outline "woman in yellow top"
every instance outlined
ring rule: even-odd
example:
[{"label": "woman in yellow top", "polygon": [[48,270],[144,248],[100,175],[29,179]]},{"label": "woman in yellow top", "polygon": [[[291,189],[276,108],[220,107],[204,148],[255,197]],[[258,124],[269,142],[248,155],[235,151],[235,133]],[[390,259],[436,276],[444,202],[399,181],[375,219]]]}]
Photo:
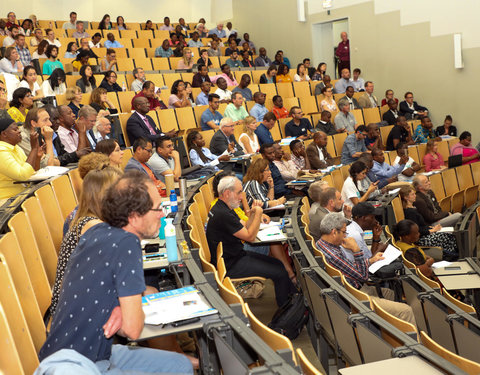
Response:
[{"label": "woman in yellow top", "polygon": [[420,238],[420,233],[418,225],[414,222],[410,220],[402,220],[392,227],[393,234],[397,241],[396,245],[403,253],[405,258],[419,268],[424,275],[430,278],[434,275],[431,267],[434,262],[434,259],[426,255],[422,249],[418,246],[416,244]]},{"label": "woman in yellow top", "polygon": [[291,83],[293,82],[292,78],[289,74],[289,69],[287,65],[282,63],[283,64],[280,64],[277,70],[276,81],[276,83]]},{"label": "woman in yellow top", "polygon": [[88,65],[89,59],[89,51],[87,50],[80,50],[75,59],[72,63],[73,69],[74,71],[79,72],[82,66],[87,65]]},{"label": "woman in yellow top", "polygon": [[38,138],[38,134],[33,128],[30,135],[30,139],[31,151],[27,157],[24,152],[18,145],[22,139],[20,130],[14,120],[10,119],[0,119],[0,199],[3,200],[15,196],[26,188],[21,184],[15,184],[14,181],[24,181],[31,177],[40,166],[40,160],[43,155],[43,150],[39,145]]},{"label": "woman in yellow top", "polygon": [[9,103],[10,107],[8,110],[9,115],[15,122],[20,123],[24,123],[27,114],[29,109],[33,108],[33,98],[31,90],[27,88],[21,87],[16,89],[13,93],[12,101]]}]

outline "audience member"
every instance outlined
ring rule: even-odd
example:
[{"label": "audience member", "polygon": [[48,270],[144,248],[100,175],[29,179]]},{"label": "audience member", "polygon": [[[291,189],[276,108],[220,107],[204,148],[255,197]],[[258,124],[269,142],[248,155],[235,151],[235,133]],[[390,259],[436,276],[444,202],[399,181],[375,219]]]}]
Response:
[{"label": "audience member", "polygon": [[77,86],[74,87],[68,88],[66,91],[66,100],[70,102],[68,105],[72,111],[75,118],[77,118],[80,108],[84,106],[81,104],[82,98],[82,94],[81,89]]},{"label": "audience member", "polygon": [[314,173],[316,172],[311,168],[310,163],[307,157],[305,147],[302,141],[298,139],[294,139],[289,145],[291,152],[291,159],[297,171],[297,176],[298,176],[298,172],[309,173],[307,172]]},{"label": "audience member", "polygon": [[40,168],[43,168],[47,166],[57,166],[60,164],[55,154],[53,143],[53,137],[57,137],[52,128],[52,125],[49,114],[44,107],[40,108],[32,108],[28,113],[21,131],[22,138],[19,146],[22,148],[26,155],[30,154],[32,145],[30,141],[32,131],[36,131],[41,133],[42,139],[45,147],[44,154],[40,160]]},{"label": "audience member", "polygon": [[118,16],[116,20],[117,26],[116,24],[116,29],[119,30],[128,30],[127,26],[124,21],[124,18],[122,16]]},{"label": "audience member", "polygon": [[19,89],[21,87],[30,89],[34,101],[41,99],[44,95],[37,81],[37,75],[34,66],[26,66],[23,70],[23,76],[18,86]]},{"label": "audience member", "polygon": [[420,117],[428,115],[428,110],[426,107],[420,106],[417,102],[413,100],[414,98],[412,92],[406,92],[404,96],[405,100],[400,103],[400,111],[405,114],[407,120],[411,120]]},{"label": "audience member", "polygon": [[[241,62],[243,67],[248,67],[252,68],[254,67],[254,63],[250,55],[251,51],[245,50],[244,49],[241,53],[242,58]],[[246,46],[247,46],[246,42],[245,45]]]},{"label": "audience member", "polygon": [[436,136],[435,132],[433,129],[433,124],[428,116],[421,117],[421,125],[417,126],[413,138],[416,143],[426,143],[430,140],[442,141],[440,137]]},{"label": "audience member", "polygon": [[209,149],[205,147],[205,141],[201,133],[195,130],[188,134],[187,139],[187,146],[189,150],[189,155],[192,166],[199,165],[203,167],[208,167],[213,169],[213,171],[218,172],[219,170],[216,164],[218,164],[217,160],[220,162],[225,161],[225,162],[230,160],[230,155],[222,155],[218,156],[213,154]]},{"label": "audience member", "polygon": [[273,162],[278,169],[280,173],[281,177],[285,182],[289,182],[296,179],[298,175],[298,169],[291,158],[291,154],[284,152],[283,147],[278,144],[279,143],[274,143],[273,146],[274,154],[274,158]]},{"label": "audience member", "polygon": [[402,171],[405,167],[408,160],[408,155],[402,155],[399,160],[398,164],[394,166],[391,166],[385,162],[385,157],[384,152],[380,149],[374,148],[371,154],[373,158],[373,166],[370,171],[375,174],[378,179],[377,181],[378,183],[378,188],[382,188],[387,185],[394,182],[398,181],[398,176]]},{"label": "audience member", "polygon": [[24,184],[16,184],[15,181],[27,181],[40,167],[40,160],[43,155],[43,148],[39,145],[38,134],[34,129],[30,129],[31,134],[30,139],[30,151],[27,156],[18,144],[22,141],[21,132],[15,121],[7,118],[2,118],[0,121],[0,198],[3,202],[7,199],[16,195],[25,189]]},{"label": "audience member", "polygon": [[77,158],[76,162],[82,156],[88,146],[86,135],[86,130],[85,121],[79,121],[76,123],[74,114],[70,107],[65,105],[58,106],[58,118],[59,126],[57,132],[59,138],[63,146],[64,150],[68,153],[76,153]]},{"label": "audience member", "polygon": [[44,97],[49,97],[58,95],[62,95],[66,93],[66,83],[65,85],[66,77],[65,72],[60,68],[56,68],[51,74],[49,78],[42,83],[42,89]]},{"label": "audience member", "polygon": [[79,72],[82,67],[89,64],[90,55],[89,50],[82,49],[77,55],[72,63],[73,71],[75,71]]},{"label": "audience member", "polygon": [[217,57],[221,56],[221,52],[219,48],[218,47],[218,43],[216,40],[212,40],[210,43],[210,47],[207,51],[209,56],[214,57],[216,56]]},{"label": "audience member", "polygon": [[229,40],[229,47],[226,48],[225,52],[225,56],[229,56],[234,52],[238,52],[236,53],[240,54],[240,52],[237,47],[237,44],[234,38],[230,39]]},{"label": "audience member", "polygon": [[42,73],[45,75],[51,75],[54,70],[58,68],[64,70],[63,64],[58,60],[57,61],[58,55],[58,49],[55,45],[51,44],[47,47],[47,48],[45,52],[47,59],[44,63],[42,69]]},{"label": "audience member", "polygon": [[[7,36],[3,39],[3,43],[2,46],[5,47],[9,47],[14,45],[15,41],[15,36],[19,34],[19,27],[15,26],[11,26],[13,27],[8,28]],[[8,34],[9,31],[9,36]]]},{"label": "audience member", "polygon": [[416,201],[416,192],[414,188],[410,186],[405,186],[400,189],[400,195],[404,211],[405,219],[411,220],[418,224],[420,231],[420,238],[418,242],[419,246],[426,246],[443,247],[443,260],[456,260],[458,257],[458,250],[456,242],[455,235],[452,233],[439,232],[442,227],[439,223],[432,227],[426,223],[423,217],[414,205]]},{"label": "audience member", "polygon": [[265,73],[260,76],[260,84],[272,83],[276,83],[276,77],[277,71],[275,65],[270,65]]},{"label": "audience member", "polygon": [[362,77],[361,79],[360,77],[361,71],[359,68],[355,68],[353,71],[353,77],[352,84],[356,92],[366,91],[365,90],[365,82]]},{"label": "audience member", "polygon": [[279,83],[291,83],[293,82],[292,78],[289,73],[289,67],[285,64],[283,63],[278,66],[276,78],[276,82]]},{"label": "audience member", "polygon": [[319,180],[311,184],[308,190],[308,194],[313,202],[309,211],[309,216],[310,222],[308,228],[310,235],[314,238],[315,242],[318,241],[321,236],[320,227],[320,223],[327,214],[333,212],[343,212],[346,219],[351,219],[351,206],[345,205],[340,192],[334,188],[329,186],[327,182]]},{"label": "audience member", "polygon": [[239,85],[232,90],[232,94],[237,93],[235,92],[240,92],[245,100],[246,101],[250,101],[253,99],[252,95],[252,91],[247,87],[250,85],[251,79],[249,74],[243,74],[240,81]]},{"label": "audience member", "polygon": [[93,51],[90,47],[89,42],[90,41],[86,38],[82,38],[81,40],[80,38],[80,50],[84,50],[87,51],[90,58],[98,58],[98,57]]},{"label": "audience member", "polygon": [[[264,159],[265,159],[269,162],[269,166],[274,184],[275,198],[279,198],[283,196],[288,196],[292,194],[292,191],[286,187],[286,182],[277,166],[276,161],[278,160],[277,155],[280,155],[280,160],[282,159],[282,155],[283,151],[282,147],[276,143],[272,144],[263,144],[260,148],[260,153]],[[294,167],[293,162],[291,165]]]},{"label": "audience member", "polygon": [[178,61],[177,65],[177,69],[184,69],[188,70],[192,69],[194,62],[192,50],[189,48],[184,48],[183,53],[183,58]]},{"label": "audience member", "polygon": [[231,72],[230,67],[228,64],[222,64],[221,69],[222,73],[218,75],[211,77],[210,76],[212,84],[213,83],[217,83],[217,80],[221,78],[225,79],[227,86],[237,86],[238,84],[235,78]]},{"label": "audience member", "polygon": [[315,73],[316,69],[313,67],[311,67],[311,60],[308,58],[304,58],[302,62],[304,65],[306,72],[310,79],[312,78],[314,73]]},{"label": "audience member", "polygon": [[163,109],[167,109],[167,107],[159,97],[160,89],[155,92],[155,84],[151,81],[145,81],[142,86],[142,90],[138,93],[132,98],[132,110],[136,109],[135,108],[134,103],[135,99],[139,97],[143,97],[147,99],[149,104],[149,110],[155,110],[157,111]]},{"label": "audience member", "polygon": [[282,50],[278,50],[276,53],[281,55],[281,59],[284,64],[287,65],[288,68],[291,69],[291,64],[289,60],[285,55],[284,57],[284,52]]},{"label": "audience member", "polygon": [[117,75],[115,71],[110,70],[105,72],[105,75],[99,87],[104,89],[108,92],[119,92],[123,91],[122,87],[120,87],[116,81],[117,81]]},{"label": "audience member", "polygon": [[[358,244],[355,238],[347,237],[347,221],[341,213],[329,213],[323,219],[320,226],[321,238],[317,241],[316,246],[325,256],[327,262],[341,272],[345,277],[349,284],[367,294],[384,309],[391,314],[416,326],[415,317],[412,309],[409,305],[399,302],[394,302],[394,292],[386,288],[381,288],[383,298],[379,297],[375,286],[370,286],[365,284],[368,279],[368,269],[371,264],[383,259],[383,253],[379,251],[373,257],[369,259],[362,249],[366,247],[365,242],[361,236],[358,240],[362,243],[362,248]],[[361,221],[362,223],[367,222],[364,226],[369,226],[374,219],[373,212],[373,207],[364,208],[362,204],[358,209],[354,208],[352,214],[355,217],[363,216],[368,218]],[[345,256],[347,251],[351,252],[353,256]],[[373,220],[369,220],[372,216]]]},{"label": "audience member", "polygon": [[50,45],[54,45],[58,48],[62,47],[61,46],[61,44],[58,39],[56,39],[54,32],[52,29],[47,29],[45,30],[46,34],[46,39]]},{"label": "audience member", "polygon": [[31,65],[32,57],[28,48],[25,43],[25,36],[21,34],[17,34],[15,37],[15,43],[14,45],[18,53],[20,61],[24,67]]},{"label": "audience member", "polygon": [[[105,117],[98,117],[96,122],[93,128],[88,131],[87,137],[91,146],[96,152],[100,152],[106,154],[108,157],[115,147],[109,148],[114,144],[110,144],[105,150],[98,149],[98,144],[104,140],[113,140],[111,137],[111,131],[112,125],[109,119]],[[121,161],[120,162],[114,164],[119,164]]]},{"label": "audience member", "polygon": [[197,32],[198,33],[200,38],[206,38],[208,34],[207,34],[205,26],[203,23],[198,23],[195,28],[195,32]]},{"label": "audience member", "polygon": [[113,48],[124,48],[124,46],[117,41],[116,42],[115,37],[113,33],[108,33],[107,35],[107,39],[104,44],[104,48],[110,49]]},{"label": "audience member", "polygon": [[419,213],[423,218],[426,224],[434,227],[438,224],[447,227],[453,227],[458,221],[462,217],[462,213],[451,213],[446,211],[442,211],[434,192],[431,189],[431,183],[428,177],[424,175],[417,175],[413,180],[413,187],[416,192],[416,198],[413,204]]},{"label": "audience member", "polygon": [[350,110],[358,109],[362,109],[361,108],[358,102],[353,96],[355,92],[355,90],[353,86],[348,86],[346,89],[345,94],[346,95],[339,100],[344,100],[348,101],[350,106]]},{"label": "audience member", "polygon": [[315,131],[316,130],[323,132],[327,135],[333,135],[338,133],[337,129],[335,127],[331,122],[331,114],[329,111],[325,110],[321,112],[321,116],[319,121],[315,127]]},{"label": "audience member", "polygon": [[208,35],[210,36],[213,34],[214,34],[219,38],[226,38],[226,31],[223,29],[224,25],[224,24],[220,22],[220,23],[217,24],[217,27],[211,30],[210,30]]},{"label": "audience member", "polygon": [[385,98],[382,99],[381,105],[382,107],[388,104],[388,102],[390,99],[394,100],[397,104],[398,106],[399,101],[398,99],[394,97],[394,91],[390,89],[387,89],[385,93]]},{"label": "audience member", "polygon": [[64,55],[64,58],[70,58],[74,59],[79,54],[78,47],[76,43],[77,42],[69,42],[67,46],[67,49]]},{"label": "audience member", "polygon": [[[144,138],[154,142],[159,138],[164,135],[159,127],[155,122],[147,113],[151,110],[148,98],[141,96],[135,96],[132,102],[134,111],[127,121],[126,128],[128,138],[131,145],[139,138]],[[177,131],[173,130],[165,134],[172,138]]]},{"label": "audience member", "polygon": [[[101,60],[101,67],[102,71],[117,70],[118,70],[116,55],[116,51],[112,48],[108,48],[106,52],[106,54],[105,58]],[[118,48],[120,47],[116,47],[114,48]]]},{"label": "audience member", "polygon": [[384,113],[382,117],[383,121],[389,124],[390,125],[395,125],[396,121],[399,116],[404,116],[404,114],[403,113],[398,111],[397,109],[398,103],[394,101],[396,100],[390,99],[389,99],[387,103],[389,110]]},{"label": "audience member", "polygon": [[39,44],[44,40],[43,31],[42,29],[38,28],[36,28],[33,35],[34,37],[30,39],[30,46],[34,47],[38,47]]},{"label": "audience member", "polygon": [[272,135],[270,131],[275,126],[276,118],[272,112],[268,112],[263,116],[263,120],[258,126],[255,131],[256,136],[257,135],[260,146],[267,143],[273,143],[274,141]]},{"label": "audience member", "polygon": [[206,49],[201,49],[200,52],[200,56],[198,60],[197,61],[197,69],[200,70],[200,67],[203,65],[207,67],[212,67],[213,65],[213,64],[209,57],[208,52]]},{"label": "audience member", "polygon": [[221,121],[223,117],[218,110],[220,102],[218,95],[214,94],[208,94],[208,103],[209,107],[202,113],[201,118],[201,130],[210,130],[212,129],[217,130]]},{"label": "audience member", "polygon": [[324,87],[321,92],[322,93],[324,97],[322,101],[320,103],[320,111],[327,110],[333,113],[338,111],[338,108],[333,96],[333,91],[331,87]]},{"label": "audience member", "polygon": [[315,87],[314,95],[316,96],[322,94],[322,90],[326,87],[332,87],[331,84],[331,77],[328,75],[324,75],[323,80],[318,83]]},{"label": "audience member", "polygon": [[172,25],[171,26],[169,17],[164,17],[164,24],[159,28],[160,30],[173,31],[174,29]]},{"label": "audience member", "polygon": [[208,74],[208,70],[207,66],[202,64],[198,66],[198,72],[193,76],[192,81],[192,87],[201,87],[202,83],[205,82],[211,83],[210,78]]},{"label": "audience member", "polygon": [[294,77],[294,81],[297,82],[306,81],[310,81],[310,76],[309,78],[308,72],[304,64],[302,63],[301,63],[297,65],[297,72]]},{"label": "audience member", "polygon": [[171,90],[171,94],[169,98],[168,104],[168,108],[180,108],[187,107],[191,106],[191,102],[190,102],[186,88],[185,82],[181,80],[176,80],[172,85]]},{"label": "audience member", "polygon": [[248,204],[251,206],[257,201],[261,203],[260,207],[264,209],[277,206],[285,203],[286,199],[285,196],[274,200],[274,185],[270,170],[268,160],[261,158],[254,161],[248,169],[243,180],[244,184],[243,189],[246,194]]},{"label": "audience member", "polygon": [[231,94],[232,103],[228,104],[224,112],[224,116],[230,118],[237,124],[241,122],[249,115],[244,106],[243,105],[244,100],[242,93],[237,91]]},{"label": "audience member", "polygon": [[272,99],[273,104],[273,108],[272,111],[276,118],[278,119],[282,118],[286,118],[290,116],[290,112],[284,107],[282,97],[279,95],[275,95]]},{"label": "audience member", "polygon": [[243,66],[241,61],[239,59],[238,61],[239,54],[238,56],[238,51],[235,50],[230,54],[228,59],[226,60],[226,64],[231,68],[238,68]]},{"label": "audience member", "polygon": [[378,107],[378,102],[377,98],[373,95],[374,86],[373,82],[369,81],[368,80],[365,84],[365,92],[358,100],[359,104],[361,108],[373,108]]},{"label": "audience member", "polygon": [[220,98],[220,103],[230,103],[232,96],[232,92],[228,89],[228,85],[226,79],[222,77],[221,77],[217,79],[216,83],[218,87],[216,91],[215,92]]},{"label": "audience member", "polygon": [[162,57],[167,58],[172,56],[173,55],[173,51],[170,47],[170,45],[168,39],[165,39],[160,46],[155,49],[155,57]]},{"label": "audience member", "polygon": [[470,164],[479,161],[480,157],[480,154],[477,148],[473,147],[471,141],[471,132],[465,131],[460,134],[459,138],[459,142],[452,146],[450,153],[450,155],[462,155],[462,164]]},{"label": "audience member", "polygon": [[398,176],[398,182],[412,182],[417,173],[421,168],[419,164],[414,161],[414,159],[408,156],[408,148],[405,143],[399,142],[396,147],[397,155],[392,164],[395,167],[399,165],[401,157],[407,157],[408,161],[406,162],[402,171]]},{"label": "audience member", "polygon": [[99,24],[98,28],[101,30],[110,30],[114,27],[113,26],[110,20],[110,16],[107,14],[105,14]]},{"label": "audience member", "polygon": [[[98,152],[108,156],[110,161],[110,166],[115,167],[121,169],[122,160],[124,152],[120,147],[118,143],[113,139],[109,138],[105,138],[105,135],[102,135],[103,139],[97,138],[97,145],[94,152]],[[96,126],[100,135],[105,134],[103,130],[100,129],[101,126],[109,127],[109,123],[107,123],[108,119],[104,118],[100,118],[97,122]]]},{"label": "audience member", "polygon": [[315,81],[322,81],[324,77],[326,74],[327,64],[323,62],[321,62],[318,66],[317,68],[312,76],[312,80]]},{"label": "audience member", "polygon": [[251,109],[250,111],[250,115],[256,118],[257,121],[259,122],[263,121],[263,118],[266,113],[268,113],[268,109],[265,106],[265,104],[266,94],[261,92],[256,92],[253,97],[255,104]]},{"label": "audience member", "polygon": [[339,107],[340,111],[335,117],[334,121],[337,132],[350,132],[355,131],[356,124],[356,120],[354,115],[350,111],[350,105],[348,101],[343,99],[339,101]]},{"label": "audience member", "polygon": [[308,132],[312,132],[313,129],[309,120],[303,117],[303,112],[299,106],[293,106],[290,110],[290,115],[293,119],[285,125],[285,133],[286,137],[295,137],[302,140],[309,138]]},{"label": "audience member", "polygon": [[264,47],[260,47],[259,51],[259,55],[254,61],[255,66],[258,67],[270,67],[272,64],[272,62],[270,58],[268,58],[266,49]]},{"label": "audience member", "polygon": [[93,74],[92,67],[89,65],[86,65],[82,66],[79,73],[80,73],[81,78],[76,81],[76,85],[82,90],[82,93],[90,93],[97,87],[96,84],[96,80]]},{"label": "audience member", "polygon": [[259,253],[245,251],[242,241],[253,242],[256,237],[262,217],[263,209],[257,206],[252,207],[248,226],[244,226],[233,210],[240,205],[243,190],[241,182],[233,176],[228,176],[221,179],[218,186],[219,199],[209,212],[209,220],[207,224],[206,236],[211,253],[211,261],[216,267],[216,250],[220,241],[223,245],[223,257],[226,263],[227,275],[234,278],[239,277],[259,276],[272,279],[274,283],[277,305],[282,306],[288,299],[289,294],[295,291],[295,287],[289,278],[296,279],[293,270],[290,276],[281,261]]},{"label": "audience member", "polygon": [[437,127],[436,132],[437,136],[441,136],[446,135],[456,137],[457,135],[457,130],[456,126],[452,125],[453,121],[452,117],[448,114],[445,118],[444,123],[443,125]]},{"label": "audience member", "polygon": [[340,76],[342,71],[341,70],[346,69],[350,70],[350,58],[349,41],[348,36],[346,32],[342,32],[340,35],[341,37],[341,41],[338,45],[335,51],[335,55],[338,59],[338,70]]},{"label": "audience member", "polygon": [[101,48],[102,46],[100,42],[102,37],[102,35],[98,32],[94,34],[89,42],[88,41],[89,48]]},{"label": "audience member", "polygon": [[14,12],[9,12],[7,15],[7,20],[6,27],[9,28],[13,26],[20,27],[16,18],[16,16]]},{"label": "audience member", "polygon": [[84,29],[84,22],[82,21],[77,21],[76,23],[75,30],[72,35],[73,38],[79,39],[86,38],[90,38],[90,36]]},{"label": "audience member", "polygon": [[419,226],[414,222],[410,220],[402,220],[395,224],[392,229],[393,235],[396,240],[395,246],[401,250],[405,258],[416,266],[422,273],[424,275],[430,278],[434,275],[431,265],[436,261],[431,257],[426,255],[422,249],[416,244],[420,238]]},{"label": "audience member", "polygon": [[114,115],[118,114],[118,111],[108,97],[106,89],[100,87],[93,90],[91,94],[90,101],[90,106],[95,109],[100,116],[102,111],[106,111],[104,113],[105,116]]},{"label": "audience member", "polygon": [[22,72],[24,67],[22,63],[19,58],[19,54],[15,46],[11,46],[6,48],[5,52],[5,56],[0,61],[0,73],[18,73]]},{"label": "audience member", "polygon": [[442,156],[438,151],[438,143],[435,139],[430,139],[427,143],[425,156],[423,158],[423,163],[425,166],[425,171],[428,172],[438,170],[442,170],[446,168],[445,163]]},{"label": "audience member", "polygon": [[347,87],[352,85],[352,81],[350,78],[350,70],[347,68],[343,68],[341,71],[341,77],[335,84],[334,89],[334,93],[345,93]]},{"label": "audience member", "polygon": [[346,179],[342,188],[342,198],[348,206],[352,207],[359,203],[359,202],[363,202],[370,198],[377,189],[378,182],[371,182],[365,191],[362,190],[361,185],[361,181],[368,178],[366,175],[368,170],[366,164],[361,161],[357,161],[351,164],[349,171],[350,176]]},{"label": "audience member", "polygon": [[33,25],[33,23],[31,19],[30,19],[27,18],[22,21],[21,29],[23,30],[22,35],[28,36],[32,36],[35,29]]},{"label": "audience member", "polygon": [[386,148],[388,151],[392,151],[396,149],[396,148],[399,143],[403,143],[407,145],[414,145],[415,143],[412,138],[411,130],[411,126],[407,123],[406,119],[403,115],[399,115],[395,121],[395,125],[390,132],[387,138],[386,144]]},{"label": "audience member", "polygon": [[310,163],[311,169],[318,170],[323,169],[333,164],[333,159],[328,152],[326,148],[328,141],[327,134],[322,131],[319,131],[313,134],[313,141],[307,146],[306,151],[307,159]]},{"label": "audience member", "polygon": [[8,103],[5,84],[0,78],[0,119],[11,119],[11,118],[6,108]]},{"label": "audience member", "polygon": [[141,91],[144,83],[146,81],[144,69],[140,67],[136,67],[132,72],[135,79],[131,84],[131,90],[137,92]]},{"label": "audience member", "polygon": [[33,96],[31,91],[29,88],[25,88],[21,87],[23,88],[18,88],[13,92],[12,99],[9,104],[10,108],[7,111],[9,115],[16,123],[21,124],[25,122],[26,116],[33,106]]},{"label": "audience member", "polygon": [[371,123],[367,125],[367,132],[368,130],[367,136],[365,139],[365,144],[368,150],[372,151],[374,149],[383,149],[382,139],[381,138],[378,124],[374,123]]},{"label": "audience member", "polygon": [[165,135],[161,136],[155,141],[156,145],[155,151],[148,161],[147,164],[151,169],[157,179],[165,183],[165,175],[173,175],[175,181],[178,181],[182,173],[179,153],[174,148],[173,142],[171,141],[170,137]]},{"label": "audience member", "polygon": [[201,83],[200,87],[201,91],[197,96],[195,100],[195,104],[198,106],[203,105],[208,105],[208,96],[210,92],[211,86],[212,85],[210,81],[205,81]]},{"label": "audience member", "polygon": [[[214,154],[218,156],[224,154],[225,151],[235,156],[239,156],[244,154],[242,147],[238,143],[235,138],[234,133],[234,124],[231,118],[225,117],[220,121],[219,130],[215,132],[210,142],[210,151]],[[220,164],[219,168],[223,168],[225,165]]]},{"label": "audience member", "polygon": [[245,154],[252,154],[258,152],[260,146],[258,138],[255,131],[258,126],[259,122],[254,117],[250,115],[244,119],[243,129],[243,133],[239,137],[238,141],[242,148]]},{"label": "audience member", "polygon": [[350,164],[359,158],[363,152],[367,151],[364,140],[367,136],[367,129],[365,125],[361,125],[356,128],[354,133],[347,136],[343,145],[341,155],[341,160],[342,164]]}]

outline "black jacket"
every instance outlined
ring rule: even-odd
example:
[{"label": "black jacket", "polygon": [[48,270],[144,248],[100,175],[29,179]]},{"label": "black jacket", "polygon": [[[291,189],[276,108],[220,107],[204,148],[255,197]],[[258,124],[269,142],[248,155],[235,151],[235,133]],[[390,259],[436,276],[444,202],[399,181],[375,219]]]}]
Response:
[{"label": "black jacket", "polygon": [[135,112],[134,112],[127,121],[126,127],[127,135],[131,145],[139,138],[145,138],[151,141],[155,142],[160,136],[164,135],[150,116],[146,115],[147,118],[151,126],[152,126],[156,133],[155,136],[151,134],[147,126],[141,117]]}]

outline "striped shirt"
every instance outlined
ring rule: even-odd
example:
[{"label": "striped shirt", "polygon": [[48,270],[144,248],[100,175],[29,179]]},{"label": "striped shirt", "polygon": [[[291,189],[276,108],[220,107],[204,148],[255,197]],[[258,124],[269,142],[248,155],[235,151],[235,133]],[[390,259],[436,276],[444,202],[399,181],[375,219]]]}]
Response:
[{"label": "striped shirt", "polygon": [[361,288],[364,282],[368,281],[368,259],[364,258],[363,251],[353,253],[354,262],[346,259],[340,247],[319,239],[316,244],[317,248],[324,253],[326,259],[329,264],[341,272],[345,277],[349,283],[357,289]]},{"label": "striped shirt", "polygon": [[247,201],[250,207],[254,200],[259,200],[263,202],[263,209],[268,208],[268,204],[269,198],[267,197],[269,188],[267,183],[260,183],[255,180],[249,180],[244,185],[244,190],[247,196]]}]

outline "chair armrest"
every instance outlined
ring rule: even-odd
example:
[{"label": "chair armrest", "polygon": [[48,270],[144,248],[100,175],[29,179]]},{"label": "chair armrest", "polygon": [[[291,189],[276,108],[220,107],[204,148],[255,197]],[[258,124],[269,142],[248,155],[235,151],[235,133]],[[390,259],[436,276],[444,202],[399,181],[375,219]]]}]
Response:
[{"label": "chair armrest", "polygon": [[440,247],[421,247],[425,254],[431,257],[436,261],[441,261],[443,258],[443,249]]}]

